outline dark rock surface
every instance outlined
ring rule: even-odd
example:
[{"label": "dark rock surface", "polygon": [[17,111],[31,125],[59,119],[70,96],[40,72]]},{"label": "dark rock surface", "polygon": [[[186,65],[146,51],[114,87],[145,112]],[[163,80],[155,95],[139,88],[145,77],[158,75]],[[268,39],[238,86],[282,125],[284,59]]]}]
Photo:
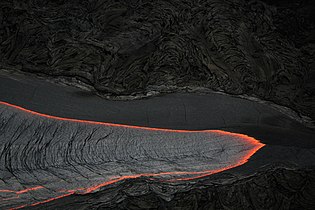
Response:
[{"label": "dark rock surface", "polygon": [[[72,121],[62,121],[32,114],[1,104],[0,109],[0,142],[0,192],[1,208],[15,208],[80,209],[187,209],[240,209],[264,209],[273,208],[294,209],[298,208],[311,209],[314,205],[315,168],[314,170],[315,149],[314,140],[310,145],[303,147],[303,139],[289,146],[276,141],[267,145],[245,164],[235,168],[233,165],[260,144],[248,144],[239,135],[209,131],[199,131],[179,133],[172,131],[154,130],[115,126],[107,124],[84,123]],[[232,169],[222,172],[222,168],[228,168],[232,165]],[[208,176],[218,170],[222,173]],[[194,177],[204,177],[190,181]]]},{"label": "dark rock surface", "polygon": [[[194,184],[192,188],[187,185],[183,185],[173,186],[142,179],[134,180],[127,180],[118,186],[109,187],[100,192],[91,195],[69,197],[31,208],[32,209],[99,209],[126,209],[130,210],[151,209],[161,210],[162,209],[178,209],[182,210],[201,209],[205,210],[212,209],[276,209],[314,209],[315,203],[314,199],[315,193],[315,170],[295,170],[282,168],[275,169],[270,169],[240,180],[229,177],[232,181],[227,184],[221,184],[215,180],[204,180]],[[109,196],[114,197],[112,201],[108,201]]]},{"label": "dark rock surface", "polygon": [[[0,101],[3,101],[45,114],[62,117],[115,123],[159,128],[182,129],[198,130],[215,129],[224,129],[236,126],[264,126],[275,127],[278,129],[285,129],[303,132],[307,132],[311,130],[312,125],[307,123],[295,113],[280,106],[274,107],[269,103],[262,101],[256,101],[225,94],[214,92],[208,92],[203,94],[193,93],[176,93],[147,98],[142,100],[114,101],[101,98],[87,90],[83,90],[46,81],[46,79],[34,78],[30,75],[19,75],[4,73],[0,73]],[[292,142],[291,138],[288,142]]]},{"label": "dark rock surface", "polygon": [[[56,159],[42,158],[34,153],[45,154],[35,142],[49,138],[44,132],[54,127],[85,132],[75,137],[79,139],[94,131],[90,128],[70,129],[69,125],[54,123],[45,128],[48,122],[15,115],[11,118],[17,121],[8,128],[20,127],[12,136],[8,130],[6,120],[9,113],[4,111],[0,117],[0,186],[12,186],[12,191],[1,188],[0,207],[17,206],[9,199],[21,199],[19,204],[40,202],[35,206],[25,208],[39,209],[240,209],[315,209],[315,140],[314,129],[305,127],[305,121],[283,105],[311,118],[308,122],[315,120],[315,1],[309,0],[107,0],[0,0],[0,101],[12,102],[49,114],[109,122],[178,129],[222,129],[255,137],[265,144],[246,164],[214,175],[190,181],[169,183],[147,177],[123,180],[103,187],[97,192],[83,195],[69,187],[83,181],[78,174],[86,171],[94,160],[90,160],[86,168],[79,166],[79,170],[57,166],[52,172],[63,170],[64,174],[77,174],[63,181],[68,191],[57,192],[58,184],[51,182],[50,188],[38,187],[39,181],[52,180],[52,175],[32,171],[32,167],[44,168],[48,162]],[[137,101],[104,101],[94,95],[110,99],[136,99],[164,93],[188,91],[198,92],[213,90],[246,97],[250,96],[282,105],[270,107],[268,103],[263,104],[209,92],[205,95],[176,94]],[[68,147],[62,147],[59,153],[51,152],[51,158],[63,153],[61,160],[71,164],[75,159]],[[76,91],[72,88],[38,80],[34,75],[82,88]],[[62,195],[43,204],[49,193],[54,196]],[[19,72],[8,78],[7,71]],[[99,153],[83,156],[87,158],[96,157]],[[31,77],[17,76],[22,72]],[[105,172],[94,168],[98,175]],[[36,147],[29,146],[27,142],[32,142]],[[23,152],[31,155],[15,155]],[[33,189],[21,188],[37,186]]]},{"label": "dark rock surface", "polygon": [[104,96],[127,96],[139,94],[145,96],[152,91],[163,92],[175,91],[184,87],[203,87],[235,94],[245,94],[257,97],[290,107],[308,116],[315,117],[314,88],[315,81],[314,62],[314,1],[292,0],[288,1],[210,0],[191,1],[187,0],[159,0],[105,1],[97,0],[73,1],[1,0],[0,5],[0,64],[2,68],[66,78],[76,83],[80,81]]},{"label": "dark rock surface", "polygon": [[[221,129],[232,132],[246,134],[259,140],[266,145],[253,155],[246,164],[204,178],[167,183],[155,176],[125,179],[99,188],[99,192],[82,195],[87,187],[108,180],[108,176],[113,170],[102,170],[112,168],[106,164],[95,165],[106,149],[106,157],[116,158],[109,145],[114,145],[119,136],[121,142],[138,142],[141,146],[140,138],[148,143],[152,137],[162,143],[157,145],[143,144],[147,155],[158,155],[162,159],[169,155],[169,161],[164,161],[164,166],[196,169],[201,168],[215,167],[215,165],[202,164],[204,152],[216,146],[204,140],[202,132],[191,135],[175,135],[170,137],[184,140],[187,144],[179,144],[173,145],[166,140],[171,136],[142,132],[132,132],[127,129],[112,129],[95,125],[88,125],[43,119],[18,112],[8,107],[2,107],[0,141],[1,160],[0,165],[0,194],[2,207],[38,203],[31,208],[64,209],[212,209],[237,209],[241,206],[246,209],[264,209],[281,207],[285,209],[310,209],[314,204],[314,183],[315,135],[314,130],[306,127],[280,108],[274,108],[269,105],[218,93],[198,94],[172,94],[140,100],[128,101],[109,101],[72,87],[68,87],[29,76],[0,74],[0,99],[36,111],[63,117],[164,128],[201,130],[208,129]],[[125,170],[126,165],[117,162],[111,166],[120,166],[114,170],[130,173],[162,170],[162,161],[150,168],[140,167],[141,163],[132,166],[131,161]],[[178,165],[182,161],[180,157],[186,151],[193,151],[191,156],[193,163],[185,161]],[[108,144],[101,146],[95,144],[99,136],[112,134],[104,139]],[[127,153],[132,157],[141,153],[138,146]],[[133,146],[119,144],[117,148],[130,150]],[[56,146],[46,144],[50,141],[57,145],[65,145],[56,150]],[[118,153],[118,157],[129,157],[124,153]],[[44,200],[53,196],[59,199]],[[89,150],[94,152],[86,154]],[[127,175],[123,173],[118,176]]]}]

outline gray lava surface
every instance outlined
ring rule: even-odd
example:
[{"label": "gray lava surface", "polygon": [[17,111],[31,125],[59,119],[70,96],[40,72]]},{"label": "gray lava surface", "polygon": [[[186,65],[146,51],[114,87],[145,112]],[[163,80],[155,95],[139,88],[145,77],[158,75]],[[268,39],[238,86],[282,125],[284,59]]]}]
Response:
[{"label": "gray lava surface", "polygon": [[[98,209],[164,209],[315,209],[315,0],[79,0],[0,0],[0,100],[41,113],[59,117],[140,126],[198,131],[183,133],[95,124],[51,119],[31,114],[0,104],[0,208],[17,207],[35,209],[65,209],[69,210]],[[197,170],[215,170],[232,165],[252,148],[236,135],[202,131],[212,129],[248,135],[265,144],[244,164],[206,177]],[[172,171],[181,171],[186,173],[168,174]],[[152,173],[140,177],[139,173]]]},{"label": "gray lava surface", "polygon": [[[60,117],[161,128],[203,130],[219,129],[252,136],[266,145],[255,153],[246,164],[208,176],[197,171],[206,170],[214,170],[232,165],[252,147],[237,136],[224,135],[199,131],[184,133],[146,130],[132,128],[64,121],[37,116],[5,105],[1,105],[1,194],[3,207],[15,207],[36,204],[25,208],[70,209],[119,209],[176,208],[211,208],[221,209],[227,206],[233,209],[242,206],[248,208],[265,208],[279,206],[309,208],[314,205],[313,200],[315,146],[313,129],[306,127],[298,117],[286,109],[273,107],[268,104],[216,93],[206,94],[173,94],[146,99],[131,101],[109,101],[84,91],[29,76],[0,74],[0,100],[38,112]],[[185,170],[184,174],[155,174]],[[150,173],[149,176],[140,177],[135,174]],[[196,177],[203,177],[190,180],[179,180]],[[224,201],[226,197],[231,201]]]},{"label": "gray lava surface", "polygon": [[[16,207],[22,205],[36,203],[41,200],[46,200],[57,197],[71,191],[89,193],[99,189],[100,187],[92,188],[107,182],[114,178],[133,177],[137,178],[137,175],[157,176],[166,180],[176,177],[187,177],[213,173],[244,164],[253,150],[257,150],[264,145],[257,141],[229,133],[221,133],[213,131],[183,132],[156,130],[146,130],[134,128],[87,124],[80,122],[62,121],[33,115],[2,104],[0,108],[0,141],[1,145],[0,149],[0,196],[2,197],[0,208]],[[31,190],[20,194],[18,192],[38,186],[42,187],[35,191]],[[1,193],[2,189],[9,189],[17,192],[9,193]]]}]

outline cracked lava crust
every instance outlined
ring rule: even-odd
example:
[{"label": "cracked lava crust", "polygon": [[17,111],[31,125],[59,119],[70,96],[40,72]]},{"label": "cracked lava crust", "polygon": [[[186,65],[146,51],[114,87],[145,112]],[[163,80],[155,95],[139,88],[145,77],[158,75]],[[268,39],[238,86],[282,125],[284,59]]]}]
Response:
[{"label": "cracked lava crust", "polygon": [[142,177],[150,177],[161,181],[170,182],[188,180],[206,176],[239,166],[247,162],[250,157],[264,145],[254,138],[245,135],[218,130],[195,131],[162,129],[71,119],[51,116],[35,112],[0,101],[0,140],[1,144],[0,151],[0,190],[1,208],[11,208],[15,209],[40,204],[73,194],[84,194],[93,192],[107,185],[127,179],[132,179]]}]

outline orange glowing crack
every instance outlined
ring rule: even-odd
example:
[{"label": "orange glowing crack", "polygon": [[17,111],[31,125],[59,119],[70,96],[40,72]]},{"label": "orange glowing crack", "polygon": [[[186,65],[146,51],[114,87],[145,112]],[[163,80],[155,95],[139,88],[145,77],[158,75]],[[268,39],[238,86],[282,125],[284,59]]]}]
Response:
[{"label": "orange glowing crack", "polygon": [[16,192],[16,194],[21,194],[31,191],[33,191],[44,188],[43,186],[36,186],[38,187],[29,188],[22,190]]},{"label": "orange glowing crack", "polygon": [[4,198],[0,199],[0,201],[5,201],[10,200],[17,199],[21,196],[18,195],[22,194],[32,191],[34,191],[45,188],[42,186],[35,186],[37,187],[27,188],[22,190],[16,191],[12,190],[8,190],[4,189],[0,190],[0,193],[13,193],[16,195],[12,197]]},{"label": "orange glowing crack", "polygon": [[[0,104],[8,106],[31,114],[38,116],[56,120],[89,124],[98,125],[136,129],[155,131],[172,132],[182,133],[199,132],[217,133],[218,134],[231,136],[238,137],[253,147],[253,148],[249,150],[247,154],[240,159],[237,163],[217,170],[199,171],[198,172],[184,171],[165,172],[159,173],[149,173],[139,174],[117,177],[90,187],[88,188],[80,188],[69,190],[60,190],[67,193],[59,196],[38,202],[32,204],[22,205],[11,209],[19,209],[23,208],[27,206],[33,206],[45,203],[65,197],[75,194],[85,194],[93,192],[103,187],[123,180],[130,179],[135,179],[141,177],[153,177],[165,175],[195,175],[195,176],[183,178],[179,178],[167,180],[162,180],[170,182],[190,180],[200,178],[224,171],[245,164],[253,154],[254,154],[265,145],[254,138],[243,134],[233,133],[225,131],[219,130],[204,130],[200,131],[192,130],[176,130],[160,128],[153,128],[137,126],[109,123],[75,119],[66,118],[48,115],[29,110],[16,105],[13,105],[9,103],[0,101]],[[36,186],[38,187],[29,188],[22,190],[18,191],[8,190],[0,190],[0,192],[7,193],[14,193],[17,195],[37,190],[44,188],[43,186]]]},{"label": "orange glowing crack", "polygon": [[13,193],[17,195],[26,193],[30,191],[34,191],[45,188],[42,186],[35,186],[37,187],[28,188],[21,190],[17,191],[4,189],[0,190],[0,193]]}]

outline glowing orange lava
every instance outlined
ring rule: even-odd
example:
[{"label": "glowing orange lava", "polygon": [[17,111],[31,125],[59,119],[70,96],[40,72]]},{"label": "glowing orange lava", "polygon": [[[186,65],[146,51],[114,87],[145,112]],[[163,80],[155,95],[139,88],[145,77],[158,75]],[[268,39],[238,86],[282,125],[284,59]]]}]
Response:
[{"label": "glowing orange lava", "polygon": [[[141,177],[153,177],[167,175],[195,175],[190,177],[184,178],[179,178],[168,180],[164,180],[171,182],[178,181],[182,181],[195,179],[207,176],[227,170],[245,164],[251,156],[257,152],[261,148],[266,145],[253,138],[243,134],[233,133],[225,131],[219,130],[203,130],[199,131],[193,130],[176,130],[160,128],[153,128],[137,126],[100,122],[85,120],[73,119],[58,117],[40,113],[23,108],[19,106],[0,101],[0,104],[14,108],[34,115],[51,119],[65,121],[98,125],[136,129],[155,131],[172,132],[184,133],[195,132],[202,132],[217,133],[223,135],[238,137],[253,147],[248,153],[239,160],[236,164],[216,170],[200,171],[195,172],[187,171],[179,171],[156,173],[149,173],[139,174],[117,177],[90,187],[86,188],[81,188],[69,190],[60,190],[66,193],[65,194],[52,198],[31,204],[28,204],[16,207],[11,209],[19,209],[23,208],[27,206],[33,206],[45,203],[75,194],[83,194],[90,193],[105,186],[127,179],[135,179]],[[4,189],[0,191],[0,193],[13,193],[17,196],[10,198],[5,199],[12,199],[19,198],[19,195],[26,193],[30,191],[40,190],[46,188],[43,186],[37,186],[35,187],[29,188],[18,191]]]}]

